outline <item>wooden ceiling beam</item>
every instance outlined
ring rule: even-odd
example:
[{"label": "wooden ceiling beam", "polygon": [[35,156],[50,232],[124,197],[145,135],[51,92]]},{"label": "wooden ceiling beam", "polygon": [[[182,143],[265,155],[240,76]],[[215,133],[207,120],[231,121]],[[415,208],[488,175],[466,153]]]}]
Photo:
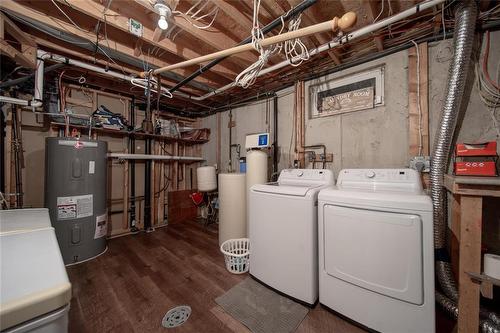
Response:
[{"label": "wooden ceiling beam", "polygon": [[221,10],[228,16],[230,17],[247,31],[249,36],[252,27],[252,21],[237,8],[233,5],[239,5],[239,3],[235,1],[215,0],[209,0]]},{"label": "wooden ceiling beam", "polygon": [[[379,11],[377,7],[377,1],[376,1],[370,0],[372,1],[364,1],[363,3],[363,7],[364,5],[367,15],[367,17],[372,23],[378,15]],[[378,50],[378,51],[382,51],[384,48],[384,38],[381,36],[375,36],[373,40]],[[383,18],[383,12],[381,16],[379,19]],[[384,1],[386,0],[381,0]]]},{"label": "wooden ceiling beam", "polygon": [[[34,35],[30,35],[36,43],[44,48],[44,50],[53,51],[63,56],[71,57],[77,60],[88,61],[92,63],[98,64],[104,68],[109,68],[121,73],[122,69],[128,72],[134,72],[139,69],[126,65],[118,65],[111,63],[105,59],[97,58],[89,54],[86,54],[80,51],[73,50],[56,43],[49,41]],[[198,95],[205,93],[204,91],[199,90],[185,86],[182,91],[189,94]],[[162,77],[162,84],[166,86],[167,85],[172,85],[178,83],[170,79]]]},{"label": "wooden ceiling beam", "polygon": [[[228,49],[236,45],[238,42],[233,40],[220,31],[199,29],[193,26],[186,18],[174,16],[170,18],[171,22],[185,31],[197,39],[205,43],[218,50]],[[257,60],[257,57],[253,51],[252,53],[244,53],[231,57],[231,60],[240,64],[246,67],[253,63]],[[157,16],[154,12],[151,3],[147,0],[134,0],[134,2],[146,9],[148,13],[152,13]]]},{"label": "wooden ceiling beam", "polygon": [[[2,44],[5,48],[3,54],[11,56],[16,61],[23,66],[30,68],[36,68],[36,45],[34,41],[18,27],[15,23],[2,13],[0,11],[0,24],[2,32],[0,37],[3,41]],[[13,47],[3,40],[5,37],[5,33],[7,33],[17,41],[20,45],[20,51]]]},{"label": "wooden ceiling beam", "polygon": [[[58,30],[63,30],[82,38],[92,43],[95,43],[95,32],[83,31],[71,24],[59,19],[47,15],[31,8],[23,6],[16,2],[11,0],[2,0],[0,3],[0,8],[5,8],[20,15],[25,16]],[[129,56],[134,56],[134,48],[114,41],[115,42],[110,43],[110,48],[116,51]],[[196,81],[203,84],[216,87],[220,86],[220,82],[213,81],[203,77],[199,76]],[[146,60],[151,64],[158,67],[163,67],[170,64],[156,58],[150,57]],[[190,69],[177,72],[179,75],[190,74]]]},{"label": "wooden ceiling beam", "polygon": [[[90,1],[72,0],[56,0],[61,3],[69,6],[80,13],[99,21],[104,22],[104,11],[106,11],[106,24],[122,32],[129,34],[128,25],[128,18],[127,18],[112,10],[98,3]],[[179,48],[179,46],[168,39],[162,39],[164,32],[163,30],[157,27],[153,30],[143,25],[143,36],[141,37],[134,36],[133,38],[137,38],[143,41],[184,60],[200,56],[201,54],[186,48]],[[222,65],[218,65],[213,68],[212,72],[216,73],[226,79],[232,80],[237,73]]]},{"label": "wooden ceiling beam", "polygon": [[24,67],[32,68],[36,68],[36,62],[31,58],[27,56],[12,46],[6,41],[2,38],[0,38],[0,53],[7,56],[11,58],[18,64]]}]

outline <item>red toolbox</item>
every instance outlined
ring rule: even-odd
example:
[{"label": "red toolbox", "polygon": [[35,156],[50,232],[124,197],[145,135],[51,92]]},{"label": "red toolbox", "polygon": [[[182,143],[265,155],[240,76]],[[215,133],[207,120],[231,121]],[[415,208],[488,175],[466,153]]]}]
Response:
[{"label": "red toolbox", "polygon": [[497,141],[490,141],[492,142],[480,143],[460,143],[456,145],[454,157],[454,171],[455,175],[464,176],[498,176],[496,166],[498,157],[497,152]]},{"label": "red toolbox", "polygon": [[459,157],[468,156],[497,156],[497,144],[495,140],[490,142],[482,143],[475,143],[471,144],[467,143],[460,143],[456,145],[456,150],[455,155]]}]

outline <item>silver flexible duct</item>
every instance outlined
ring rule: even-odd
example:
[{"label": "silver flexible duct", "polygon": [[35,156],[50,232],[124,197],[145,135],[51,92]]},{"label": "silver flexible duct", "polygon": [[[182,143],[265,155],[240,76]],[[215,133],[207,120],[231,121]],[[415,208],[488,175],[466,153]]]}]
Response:
[{"label": "silver flexible duct", "polygon": [[[436,275],[444,294],[436,292],[436,301],[454,318],[458,318],[458,308],[456,304],[458,297],[458,291],[445,250],[446,242],[447,213],[446,192],[443,187],[444,175],[447,170],[453,136],[460,110],[469,68],[474,38],[477,11],[476,2],[466,0],[458,4],[455,13],[454,54],[448,75],[448,82],[438,130],[435,140],[430,174],[431,190],[431,195],[433,203],[434,235],[434,244],[436,251]],[[486,319],[481,321],[481,327],[484,332],[500,333],[500,327],[497,316],[493,313],[482,309],[480,314]]]},{"label": "silver flexible duct", "polygon": [[[450,299],[440,292],[436,292],[436,301],[443,309],[449,315],[456,320],[458,317],[458,308],[456,304]],[[500,329],[497,322],[494,321],[499,319],[497,318],[492,319],[488,318],[480,321],[480,325],[482,333],[500,333]],[[489,313],[494,315],[492,312]]]}]

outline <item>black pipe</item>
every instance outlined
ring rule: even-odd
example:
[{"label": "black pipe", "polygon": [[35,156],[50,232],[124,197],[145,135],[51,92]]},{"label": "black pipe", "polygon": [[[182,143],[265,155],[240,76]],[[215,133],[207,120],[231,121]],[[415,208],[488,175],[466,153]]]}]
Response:
[{"label": "black pipe", "polygon": [[[135,200],[130,200],[130,198],[135,198],[135,160],[131,159],[129,162],[130,170],[129,168],[130,176],[130,196],[129,200],[130,204],[130,232],[137,232],[138,230],[136,226],[136,209]],[[133,131],[135,128],[135,99],[133,96],[130,103],[130,125]],[[129,136],[129,150],[131,154],[135,153],[135,136]]]},{"label": "black pipe", "polygon": [[[19,84],[29,80],[29,79],[34,78],[35,74],[36,73],[33,73],[16,79],[14,79],[0,83],[0,88],[7,88],[11,86]],[[61,64],[60,63],[45,67],[44,72],[45,74],[49,72],[65,66],[65,64]]]},{"label": "black pipe", "polygon": [[[339,65],[335,66],[331,69],[319,73],[313,74],[301,79],[301,80],[306,81],[312,80],[337,72],[371,61],[390,55],[397,52],[405,50],[414,46],[413,42],[408,42],[408,43],[397,46],[375,53],[370,54],[367,56]],[[417,43],[428,42],[432,42],[436,41],[453,37],[453,31],[447,32],[444,37],[442,33],[438,35],[426,37],[416,40]],[[244,106],[244,103],[251,103],[262,99],[270,95],[274,95],[276,92],[267,92],[265,93],[258,93],[254,96],[248,98],[238,103],[238,107]],[[235,106],[231,104],[228,104],[215,108],[211,111],[196,113],[199,117],[204,117],[221,112],[227,111],[229,109]],[[294,85],[294,81],[279,87],[279,91],[285,89]]]},{"label": "black pipe", "polygon": [[278,97],[274,95],[273,102],[273,107],[274,105],[273,114],[273,138],[274,136],[273,143],[273,175],[277,175],[278,171],[278,148],[279,150],[278,143]]},{"label": "black pipe", "polygon": [[20,153],[22,148],[20,139],[21,135],[18,131],[20,129],[17,109],[17,105],[12,104],[12,122],[13,140],[14,156],[15,178],[15,190],[16,204],[16,208],[20,209],[23,208],[23,196],[22,181],[21,158]]},{"label": "black pipe", "polygon": [[[6,133],[5,129],[6,123],[3,112],[0,112],[0,166],[0,192],[5,193],[5,157],[4,159],[5,153],[5,145]],[[0,204],[0,208],[1,206],[3,209],[3,204]]]},{"label": "black pipe", "polygon": [[[145,160],[144,187],[144,229],[147,233],[152,231],[151,222],[151,173],[151,160]],[[151,77],[149,74],[146,93],[147,95],[147,103],[145,120],[143,121],[143,125],[151,122],[151,96],[150,81]],[[145,141],[145,154],[151,154],[151,139],[147,138]]]},{"label": "black pipe", "polygon": [[[229,56],[225,56],[214,60],[207,64],[202,67],[181,81],[169,90],[170,92],[174,92],[195,78],[208,70],[219,63],[223,60]],[[317,2],[317,0],[306,0],[301,3],[282,16],[284,21],[300,13],[311,6]],[[275,28],[283,22],[280,16],[269,23],[269,24],[262,28],[262,33],[265,34],[269,32]],[[250,43],[252,40],[252,36],[249,36],[236,45],[242,45]]]}]

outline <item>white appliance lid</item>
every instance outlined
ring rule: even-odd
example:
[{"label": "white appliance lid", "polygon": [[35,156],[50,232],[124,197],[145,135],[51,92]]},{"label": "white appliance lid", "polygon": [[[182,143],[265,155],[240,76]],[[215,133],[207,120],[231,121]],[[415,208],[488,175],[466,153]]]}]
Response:
[{"label": "white appliance lid", "polygon": [[71,296],[71,285],[68,278],[53,227],[42,229],[0,233],[0,330],[19,324],[64,306],[70,302]]},{"label": "white appliance lid", "polygon": [[267,193],[272,194],[286,195],[295,196],[299,196],[303,197],[310,191],[316,189],[320,190],[321,186],[320,185],[307,187],[305,186],[294,186],[280,185],[277,183],[269,183],[267,184],[257,184],[252,186],[251,190],[257,192]]},{"label": "white appliance lid", "polygon": [[35,208],[33,209],[22,209],[4,210],[0,210],[0,233],[29,231],[32,230],[52,228],[49,215],[47,208]]},{"label": "white appliance lid", "polygon": [[333,172],[327,169],[286,169],[282,170],[278,179],[278,183],[281,187],[283,185],[294,186],[313,187],[317,186],[334,185],[334,181]]},{"label": "white appliance lid", "polygon": [[340,171],[336,186],[340,189],[349,189],[366,190],[378,192],[392,192],[405,193],[422,194],[423,192],[422,183],[420,175],[416,170],[410,169],[344,169]]},{"label": "white appliance lid", "polygon": [[318,200],[330,204],[336,204],[342,206],[357,207],[361,207],[365,206],[380,209],[397,209],[428,212],[432,212],[432,202],[430,196],[423,194],[419,194],[395,192],[384,192],[349,189],[328,188],[323,190],[319,193]]}]

